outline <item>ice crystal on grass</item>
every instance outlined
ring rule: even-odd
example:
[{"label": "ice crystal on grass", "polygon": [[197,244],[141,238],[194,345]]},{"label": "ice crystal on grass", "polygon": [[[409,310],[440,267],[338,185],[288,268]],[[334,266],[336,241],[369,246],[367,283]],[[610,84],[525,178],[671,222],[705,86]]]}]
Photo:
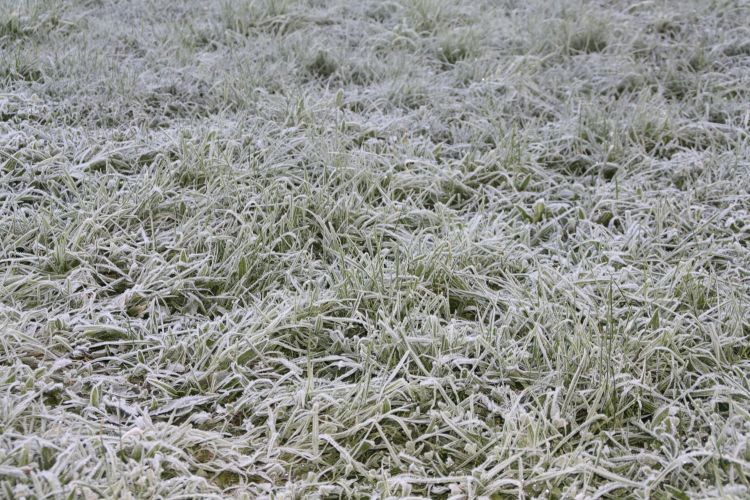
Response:
[{"label": "ice crystal on grass", "polygon": [[0,0],[0,497],[210,498],[369,497],[476,498],[700,497],[748,495],[748,377],[750,369],[750,187],[748,6],[740,2],[545,2],[241,0],[206,2]]}]

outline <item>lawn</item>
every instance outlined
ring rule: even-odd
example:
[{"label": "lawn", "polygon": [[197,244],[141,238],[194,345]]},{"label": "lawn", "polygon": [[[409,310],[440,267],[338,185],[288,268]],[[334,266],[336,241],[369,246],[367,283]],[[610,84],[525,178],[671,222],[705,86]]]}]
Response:
[{"label": "lawn", "polygon": [[11,498],[675,498],[750,497],[750,4],[743,0],[584,1],[510,0],[219,0],[0,0],[0,497]]}]

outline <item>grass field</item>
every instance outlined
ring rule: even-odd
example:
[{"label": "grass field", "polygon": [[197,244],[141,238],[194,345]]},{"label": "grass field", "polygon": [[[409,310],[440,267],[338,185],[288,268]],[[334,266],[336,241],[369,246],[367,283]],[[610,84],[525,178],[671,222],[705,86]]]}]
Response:
[{"label": "grass field", "polygon": [[742,0],[566,1],[476,0],[320,1],[0,0],[0,497],[9,498],[565,498],[749,498],[750,489],[750,4]]}]

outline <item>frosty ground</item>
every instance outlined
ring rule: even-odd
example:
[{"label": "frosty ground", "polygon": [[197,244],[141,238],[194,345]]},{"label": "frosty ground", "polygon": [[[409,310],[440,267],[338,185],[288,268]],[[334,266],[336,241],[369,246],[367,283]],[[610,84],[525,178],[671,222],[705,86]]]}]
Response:
[{"label": "frosty ground", "polygon": [[750,493],[750,5],[743,0],[667,1],[291,1],[0,0],[0,497],[13,498],[431,497],[438,498],[744,497]]}]

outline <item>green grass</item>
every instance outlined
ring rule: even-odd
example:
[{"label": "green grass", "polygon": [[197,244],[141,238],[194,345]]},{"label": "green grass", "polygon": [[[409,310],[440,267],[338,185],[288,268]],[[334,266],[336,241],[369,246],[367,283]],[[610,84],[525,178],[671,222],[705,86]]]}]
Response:
[{"label": "green grass", "polygon": [[297,498],[593,498],[743,498],[750,495],[750,148],[748,6],[740,1],[593,2],[297,1],[148,2],[0,0],[0,496],[10,498]]}]

